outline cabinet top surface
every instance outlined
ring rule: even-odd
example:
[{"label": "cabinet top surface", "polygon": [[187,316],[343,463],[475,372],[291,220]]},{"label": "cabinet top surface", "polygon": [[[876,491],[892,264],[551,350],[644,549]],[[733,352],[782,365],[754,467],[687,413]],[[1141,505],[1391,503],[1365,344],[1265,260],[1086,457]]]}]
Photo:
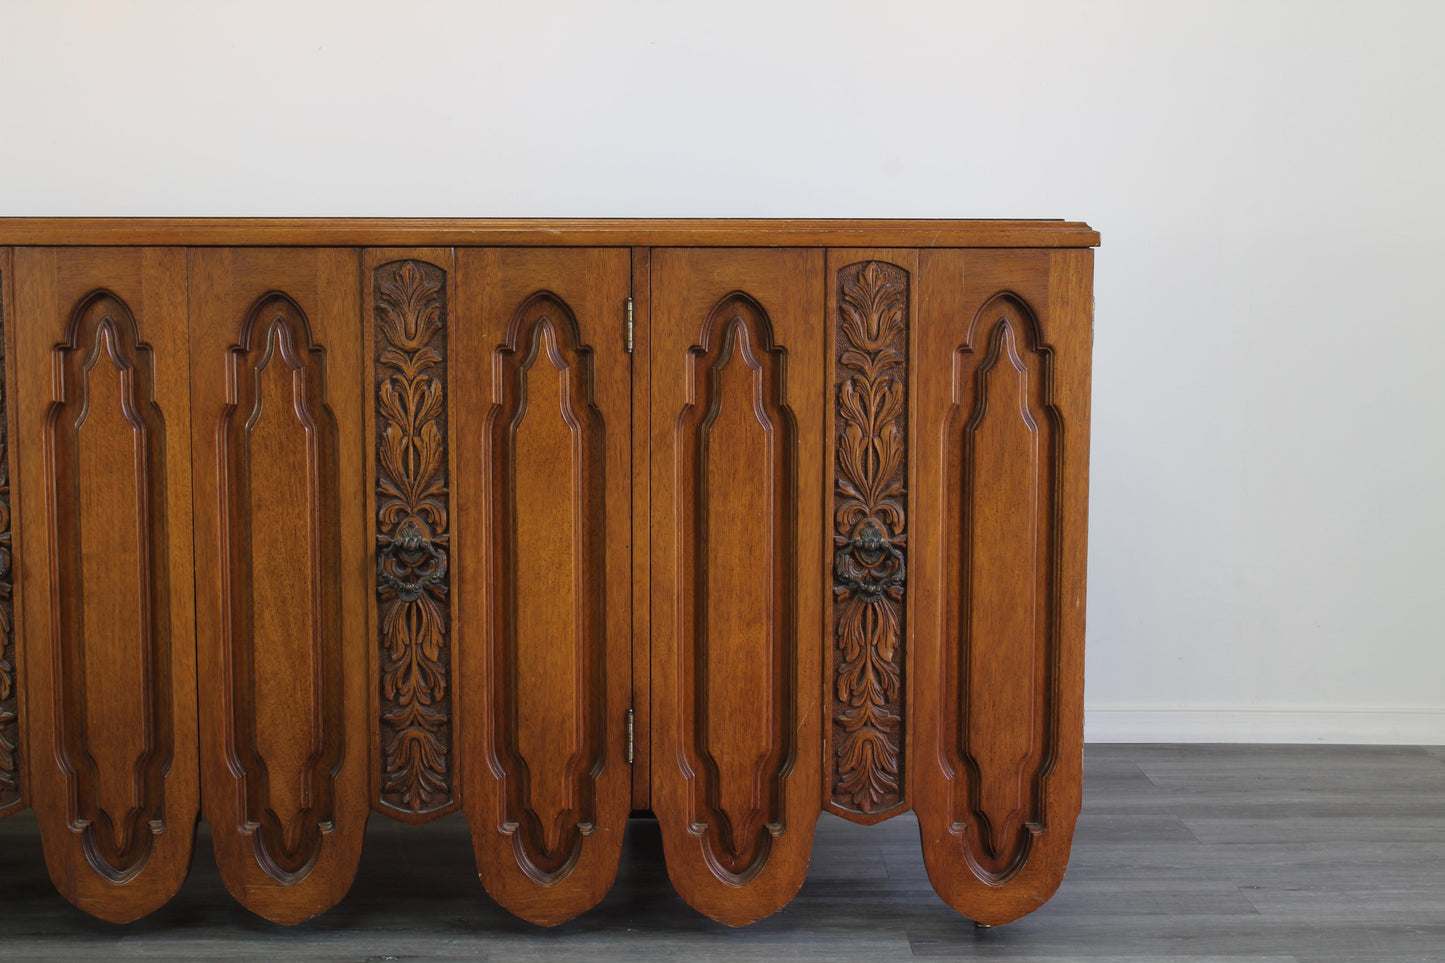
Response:
[{"label": "cabinet top surface", "polygon": [[60,245],[319,246],[612,246],[827,247],[1074,248],[1098,246],[1100,236],[1085,223],[1056,220],[863,219],[561,219],[371,218],[72,218],[0,217],[0,246]]}]

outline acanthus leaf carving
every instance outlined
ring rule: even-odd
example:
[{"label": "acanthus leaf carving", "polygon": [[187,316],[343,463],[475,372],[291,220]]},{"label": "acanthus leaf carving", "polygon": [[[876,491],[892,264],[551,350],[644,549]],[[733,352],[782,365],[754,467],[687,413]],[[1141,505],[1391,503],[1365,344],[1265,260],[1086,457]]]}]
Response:
[{"label": "acanthus leaf carving", "polygon": [[833,584],[836,645],[834,695],[831,717],[835,755],[832,804],[845,811],[874,815],[902,804],[902,725],[901,702],[906,561],[906,389],[908,274],[903,268],[878,260],[845,265],[838,273],[836,451]]},{"label": "acanthus leaf carving", "polygon": [[450,748],[452,737],[448,669],[449,601],[448,460],[446,446],[446,324],[445,271],[434,265],[414,259],[383,264],[373,274],[376,329],[377,495],[377,581],[381,670],[381,800],[385,806],[413,815],[446,811],[452,804]]}]

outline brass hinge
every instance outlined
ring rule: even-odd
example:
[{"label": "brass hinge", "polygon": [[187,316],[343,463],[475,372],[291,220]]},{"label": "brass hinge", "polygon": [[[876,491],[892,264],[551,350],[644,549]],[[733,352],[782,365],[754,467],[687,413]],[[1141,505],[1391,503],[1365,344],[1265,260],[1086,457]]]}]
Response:
[{"label": "brass hinge", "polygon": [[634,709],[628,708],[626,715],[626,757],[629,764],[634,763]]},{"label": "brass hinge", "polygon": [[626,302],[626,324],[625,347],[627,353],[632,353],[634,344],[634,302],[633,298],[629,296]]}]

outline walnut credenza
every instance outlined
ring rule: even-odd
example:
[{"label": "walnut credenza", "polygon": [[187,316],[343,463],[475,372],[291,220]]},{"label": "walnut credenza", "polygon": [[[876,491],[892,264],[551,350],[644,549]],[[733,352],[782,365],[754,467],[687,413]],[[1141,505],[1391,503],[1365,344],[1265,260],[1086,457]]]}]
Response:
[{"label": "walnut credenza", "polygon": [[611,886],[630,813],[656,814],[674,887],[698,911],[735,926],[779,910],[802,884],[820,811],[867,824],[913,809],[930,878],[946,902],[979,923],[1006,923],[1040,906],[1061,883],[1080,800],[1092,261],[1097,235],[1084,224],[1048,221],[0,220],[0,317],[4,330],[4,584],[0,586],[0,815],[33,806],[51,878],[69,901],[105,920],[130,921],[165,904],[188,872],[198,816],[210,822],[219,871],[234,898],[269,920],[295,923],[335,905],[351,884],[371,811],[414,823],[465,811],[486,891],[521,918],[552,925],[593,907]]}]

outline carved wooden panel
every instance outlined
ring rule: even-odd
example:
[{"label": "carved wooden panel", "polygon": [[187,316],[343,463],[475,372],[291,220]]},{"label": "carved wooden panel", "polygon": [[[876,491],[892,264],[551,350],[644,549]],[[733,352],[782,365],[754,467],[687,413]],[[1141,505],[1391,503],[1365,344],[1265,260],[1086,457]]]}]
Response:
[{"label": "carved wooden panel", "polygon": [[819,802],[817,790],[821,722],[818,704],[822,598],[822,519],[823,337],[819,328],[821,251],[662,251],[653,253],[653,316],[667,322],[653,331],[653,713],[654,803],[662,827],[670,876],[685,899],[704,913],[734,925],[750,921],[781,907],[802,882]]},{"label": "carved wooden panel", "polygon": [[959,700],[949,705],[944,726],[947,761],[965,784],[954,806],[974,871],[988,882],[1004,882],[1022,866],[1042,816],[1035,783],[1057,749],[1057,737],[1048,700],[1053,668],[1050,612],[1056,605],[1052,542],[1057,537],[1057,465],[1061,435],[1058,409],[1048,399],[1049,354],[1037,349],[1038,327],[1030,309],[1012,294],[1000,294],[984,304],[974,321],[985,329],[969,340],[983,348],[967,379],[954,385],[958,399],[944,433],[950,447],[948,537],[959,566],[945,597],[958,609],[948,620],[958,651],[946,668],[947,677],[958,687]]},{"label": "carved wooden panel", "polygon": [[693,681],[693,722],[684,738],[684,753],[698,775],[693,830],[699,834],[711,869],[727,882],[746,880],[766,859],[773,836],[782,831],[781,776],[793,753],[789,694],[796,677],[796,543],[794,527],[797,428],[785,398],[783,350],[775,346],[771,326],[760,306],[749,296],[737,292],[717,303],[703,324],[699,347],[691,348],[687,376],[697,394],[678,420],[674,437],[678,460],[691,483],[681,501],[679,527],[693,538],[680,563],[684,584],[695,591],[682,598],[684,635],[690,643],[685,659]]},{"label": "carved wooden panel", "polygon": [[1082,614],[1083,568],[1082,519],[1086,465],[1075,444],[1086,444],[1087,406],[1088,321],[1086,307],[1063,307],[1087,281],[1087,264],[1071,253],[971,254],[927,252],[923,264],[929,343],[919,351],[919,436],[942,441],[919,458],[920,491],[942,492],[934,508],[943,524],[914,540],[917,580],[940,588],[917,603],[918,669],[929,683],[917,686],[918,758],[930,761],[914,775],[927,865],[940,894],[962,912],[985,923],[1005,922],[1035,908],[1061,879],[1079,800],[1076,779],[1081,756]]},{"label": "carved wooden panel", "polygon": [[378,810],[414,823],[455,810],[451,671],[450,534],[448,424],[449,252],[414,252],[417,256],[392,258],[387,252],[368,252],[368,317],[373,324],[374,427],[376,480],[374,487],[376,530],[379,665],[378,748],[380,775]]},{"label": "carved wooden panel", "polygon": [[25,804],[19,718],[19,689],[15,640],[10,492],[10,432],[9,375],[5,360],[9,353],[7,339],[12,335],[7,326],[7,315],[10,311],[12,274],[9,248],[0,248],[0,817],[22,808]]},{"label": "carved wooden panel", "polygon": [[[117,884],[132,878],[148,858],[152,837],[164,831],[162,778],[172,759],[169,593],[165,537],[165,422],[155,401],[153,352],[142,343],[131,310],[112,293],[101,288],[85,298],[73,310],[65,340],[52,351],[56,395],[46,415],[45,442],[57,626],[55,671],[61,710],[55,718],[57,755],[87,855],[95,870]],[[121,719],[131,722],[124,733],[117,733]]]},{"label": "carved wooden panel", "polygon": [[203,696],[214,709],[202,721],[207,806],[223,881],[243,904],[274,921],[293,922],[325,909],[343,894],[354,873],[369,799],[367,780],[366,582],[362,582],[366,543],[361,460],[361,350],[359,260],[356,252],[192,250],[192,340],[199,573],[198,614]]},{"label": "carved wooden panel", "polygon": [[631,795],[624,741],[630,682],[630,404],[624,322],[630,267],[626,250],[506,251],[464,252],[458,263],[460,304],[480,323],[456,342],[458,364],[479,373],[456,397],[479,417],[457,435],[458,474],[468,482],[458,506],[459,588],[465,629],[462,703],[469,767],[467,806],[482,880],[497,901],[524,918],[550,926],[599,902],[615,875]]},{"label": "carved wooden panel", "polygon": [[[336,420],[325,398],[325,353],[314,346],[306,316],[292,298],[278,292],[263,296],[249,312],[231,354],[227,380],[236,390],[223,411],[218,431],[223,607],[230,617],[220,626],[223,670],[232,683],[223,698],[228,718],[227,758],[240,782],[243,830],[253,835],[256,859],[269,876],[288,884],[305,875],[319,854],[322,835],[334,827],[334,775],[341,753],[340,554]],[[311,578],[299,580],[276,561],[295,556]],[[287,479],[285,497],[275,497],[278,480]],[[287,667],[285,673],[264,673],[263,665]]]},{"label": "carved wooden panel", "polygon": [[833,441],[832,545],[832,646],[829,655],[827,809],[855,822],[872,823],[905,810],[905,663],[908,520],[907,372],[910,328],[910,289],[917,262],[916,252],[836,250],[828,252],[834,393],[830,437]]},{"label": "carved wooden panel", "polygon": [[[505,805],[522,868],[543,883],[559,879],[576,861],[584,835],[595,830],[593,771],[603,766],[603,595],[606,585],[604,545],[587,521],[601,516],[607,480],[602,449],[605,439],[602,419],[589,397],[593,377],[592,350],[580,344],[578,325],[569,307],[549,292],[538,292],[520,305],[496,361],[502,383],[501,401],[490,412],[483,456],[492,466],[490,481],[492,620],[496,676],[511,683],[498,687],[493,705],[494,731],[503,735],[495,749],[503,773]],[[518,578],[516,573],[546,559],[536,578]],[[557,687],[567,696],[559,700],[537,698]]]},{"label": "carved wooden panel", "polygon": [[196,807],[194,673],[191,613],[189,481],[183,258],[179,251],[24,251],[16,258],[20,278],[18,315],[28,320],[17,341],[27,379],[19,385],[19,432],[32,456],[21,481],[24,532],[36,563],[27,569],[26,700],[36,718],[47,722],[30,733],[34,798],[52,876],[67,899],[106,919],[126,921],[157,908],[177,889],[189,862]]}]

